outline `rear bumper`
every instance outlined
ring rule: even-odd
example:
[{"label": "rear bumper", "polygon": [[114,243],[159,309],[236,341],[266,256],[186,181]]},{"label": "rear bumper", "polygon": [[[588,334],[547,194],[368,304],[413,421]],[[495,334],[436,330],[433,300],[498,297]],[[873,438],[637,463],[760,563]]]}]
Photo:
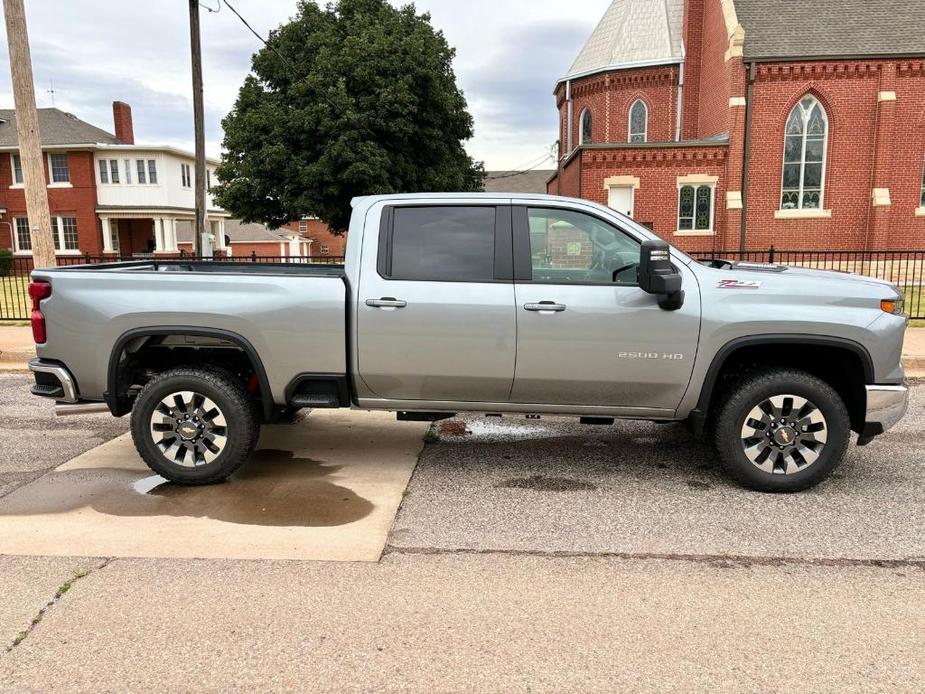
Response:
[{"label": "rear bumper", "polygon": [[28,365],[30,370],[35,374],[36,382],[31,389],[32,394],[56,400],[57,402],[73,404],[78,402],[78,398],[76,382],[66,367],[60,364],[39,359],[32,359]]},{"label": "rear bumper", "polygon": [[878,385],[866,386],[867,404],[864,430],[862,431],[859,443],[866,443],[872,438],[887,431],[900,421],[907,411],[908,406],[909,388],[904,384],[902,385],[882,386]]}]

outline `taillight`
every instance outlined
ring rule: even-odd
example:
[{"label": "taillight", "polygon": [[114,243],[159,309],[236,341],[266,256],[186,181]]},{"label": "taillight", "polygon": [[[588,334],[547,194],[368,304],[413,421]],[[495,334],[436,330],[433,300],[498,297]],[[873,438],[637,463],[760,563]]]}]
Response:
[{"label": "taillight", "polygon": [[40,281],[34,281],[29,284],[28,291],[32,301],[31,314],[31,324],[34,342],[37,344],[44,344],[47,340],[47,333],[46,329],[45,318],[41,311],[41,301],[51,296],[52,292],[51,284]]}]

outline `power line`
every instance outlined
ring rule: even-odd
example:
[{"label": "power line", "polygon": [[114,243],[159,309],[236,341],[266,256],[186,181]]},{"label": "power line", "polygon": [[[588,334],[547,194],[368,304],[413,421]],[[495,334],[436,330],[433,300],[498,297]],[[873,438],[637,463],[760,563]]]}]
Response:
[{"label": "power line", "polygon": [[200,1],[198,3],[199,6],[207,10],[208,12],[218,14],[221,9],[221,0],[218,0],[217,7],[214,9]]},{"label": "power line", "polygon": [[516,177],[537,169],[551,159],[553,159],[552,155],[546,155],[543,159],[536,164],[528,168],[507,172],[503,174],[492,176],[486,176],[486,180],[498,180]]}]

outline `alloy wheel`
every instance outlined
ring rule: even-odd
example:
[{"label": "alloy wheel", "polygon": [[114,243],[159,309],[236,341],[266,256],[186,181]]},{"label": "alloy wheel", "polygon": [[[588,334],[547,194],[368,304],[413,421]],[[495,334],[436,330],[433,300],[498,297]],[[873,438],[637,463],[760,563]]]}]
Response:
[{"label": "alloy wheel", "polygon": [[160,401],[151,416],[150,429],[153,440],[168,461],[183,467],[195,467],[210,464],[222,453],[227,442],[227,427],[224,414],[215,402],[202,394],[190,391],[180,391],[168,395]]},{"label": "alloy wheel", "polygon": [[741,432],[743,450],[746,456],[756,467],[770,474],[791,475],[802,471],[817,461],[827,441],[827,422],[820,409],[813,403],[805,398],[790,394],[769,397],[754,407],[745,418]]}]

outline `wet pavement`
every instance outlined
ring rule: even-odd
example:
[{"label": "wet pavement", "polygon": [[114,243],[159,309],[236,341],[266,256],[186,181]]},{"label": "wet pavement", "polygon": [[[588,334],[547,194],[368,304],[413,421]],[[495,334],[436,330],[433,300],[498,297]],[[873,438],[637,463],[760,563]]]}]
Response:
[{"label": "wet pavement", "polygon": [[174,485],[151,473],[141,460],[127,434],[80,456],[0,500],[0,554],[84,556],[377,561],[420,452],[427,426],[421,423],[397,422],[388,414],[319,411],[293,425],[264,427],[256,453],[240,472],[224,484],[198,488]]},{"label": "wet pavement", "polygon": [[[439,440],[425,447],[379,563],[218,559],[241,556],[267,557],[280,548],[309,556],[306,538],[327,537],[326,551],[356,550],[349,537],[378,515],[385,471],[372,464],[403,431],[393,416],[379,415],[374,438],[348,431],[370,415],[340,412],[347,422],[326,435],[321,417],[270,432],[259,453],[228,485],[194,490],[168,485],[132,460],[119,440],[57,468],[91,443],[124,432],[125,422],[99,417],[57,421],[24,405],[20,385],[0,376],[0,481],[24,474],[18,490],[0,498],[0,541],[54,556],[80,549],[96,557],[0,555],[0,691],[360,691],[481,692],[487,691],[918,692],[925,673],[925,528],[923,524],[925,388],[915,388],[910,414],[900,427],[864,450],[855,448],[833,478],[808,494],[771,497],[739,489],[718,473],[708,447],[692,441],[682,428],[640,422],[593,429],[570,420],[454,419],[439,425]],[[384,514],[374,531],[360,533],[358,541],[385,543],[391,514]],[[393,514],[405,482],[397,480],[387,493]],[[148,548],[164,558],[128,558]]]}]

